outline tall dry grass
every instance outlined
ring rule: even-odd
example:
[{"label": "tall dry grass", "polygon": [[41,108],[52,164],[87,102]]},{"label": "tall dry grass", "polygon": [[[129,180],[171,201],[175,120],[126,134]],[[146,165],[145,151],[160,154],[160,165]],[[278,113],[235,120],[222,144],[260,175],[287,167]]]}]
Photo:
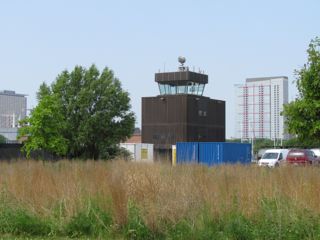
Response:
[{"label": "tall dry grass", "polygon": [[320,214],[320,168],[312,167],[283,167],[276,169],[259,168],[255,166],[244,166],[238,165],[207,168],[203,166],[187,165],[172,167],[168,165],[154,164],[138,164],[121,161],[109,162],[98,162],[90,161],[80,162],[63,161],[52,163],[33,161],[22,161],[13,163],[0,163],[0,181],[1,201],[5,201],[13,206],[20,206],[40,216],[61,218],[62,224],[64,219],[68,220],[80,210],[89,209],[93,204],[104,210],[111,212],[115,223],[120,226],[126,224],[128,220],[128,205],[133,204],[137,206],[144,221],[150,229],[157,229],[159,221],[177,222],[183,218],[194,219],[204,209],[212,215],[219,216],[233,208],[237,208],[243,215],[248,217],[257,212],[265,198],[281,203],[288,201],[292,205],[310,210],[316,214]]}]

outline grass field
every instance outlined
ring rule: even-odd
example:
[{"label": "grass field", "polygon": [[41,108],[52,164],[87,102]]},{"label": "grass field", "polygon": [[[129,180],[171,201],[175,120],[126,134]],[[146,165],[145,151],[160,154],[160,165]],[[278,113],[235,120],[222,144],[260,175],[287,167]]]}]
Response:
[{"label": "grass field", "polygon": [[37,161],[23,161],[12,163],[0,163],[0,233],[3,238],[17,237],[22,238],[34,237],[40,239],[46,237],[54,239],[72,238],[131,239],[320,239],[320,167],[283,167],[276,169],[259,168],[255,166],[223,166],[210,168],[192,165],[172,167],[168,165],[154,164],[135,164],[122,161],[106,162],[82,161],[63,161],[52,163]]}]

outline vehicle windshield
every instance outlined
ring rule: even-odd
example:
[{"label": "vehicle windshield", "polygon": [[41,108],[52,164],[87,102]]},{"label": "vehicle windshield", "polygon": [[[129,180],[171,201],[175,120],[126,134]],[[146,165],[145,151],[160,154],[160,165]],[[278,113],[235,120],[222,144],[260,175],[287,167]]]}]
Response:
[{"label": "vehicle windshield", "polygon": [[313,152],[316,157],[320,157],[320,150],[316,149],[311,149],[312,152],[313,150]]},{"label": "vehicle windshield", "polygon": [[262,158],[263,159],[277,159],[278,157],[278,153],[270,152],[266,153],[265,153]]}]

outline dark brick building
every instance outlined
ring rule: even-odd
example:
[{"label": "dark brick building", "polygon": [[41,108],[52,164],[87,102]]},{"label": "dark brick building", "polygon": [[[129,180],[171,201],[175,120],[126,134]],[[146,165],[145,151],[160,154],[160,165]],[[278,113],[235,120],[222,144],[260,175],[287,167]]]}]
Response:
[{"label": "dark brick building", "polygon": [[207,142],[211,141],[218,142],[225,142],[225,101],[211,99],[207,97],[202,96],[205,86],[208,82],[208,76],[202,73],[191,72],[187,67],[182,64],[177,72],[155,73],[155,80],[159,85],[160,95],[153,97],[142,97],[142,143],[153,143],[156,150],[168,150],[177,142],[190,142],[194,141]]}]

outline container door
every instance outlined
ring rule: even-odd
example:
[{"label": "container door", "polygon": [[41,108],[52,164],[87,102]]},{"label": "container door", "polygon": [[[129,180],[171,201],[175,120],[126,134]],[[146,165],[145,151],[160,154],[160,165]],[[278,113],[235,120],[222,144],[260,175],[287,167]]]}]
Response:
[{"label": "container door", "polygon": [[224,156],[223,160],[225,163],[232,164],[240,163],[243,164],[250,163],[251,161],[251,144],[237,143],[224,143],[223,146],[223,156]]},{"label": "container door", "polygon": [[178,164],[185,163],[198,163],[199,153],[199,143],[195,142],[178,142],[176,145],[177,162]]},{"label": "container door", "polygon": [[199,143],[199,163],[204,164],[208,166],[211,166],[221,164],[223,163],[223,158],[222,143],[216,142],[208,142],[206,143]]}]

